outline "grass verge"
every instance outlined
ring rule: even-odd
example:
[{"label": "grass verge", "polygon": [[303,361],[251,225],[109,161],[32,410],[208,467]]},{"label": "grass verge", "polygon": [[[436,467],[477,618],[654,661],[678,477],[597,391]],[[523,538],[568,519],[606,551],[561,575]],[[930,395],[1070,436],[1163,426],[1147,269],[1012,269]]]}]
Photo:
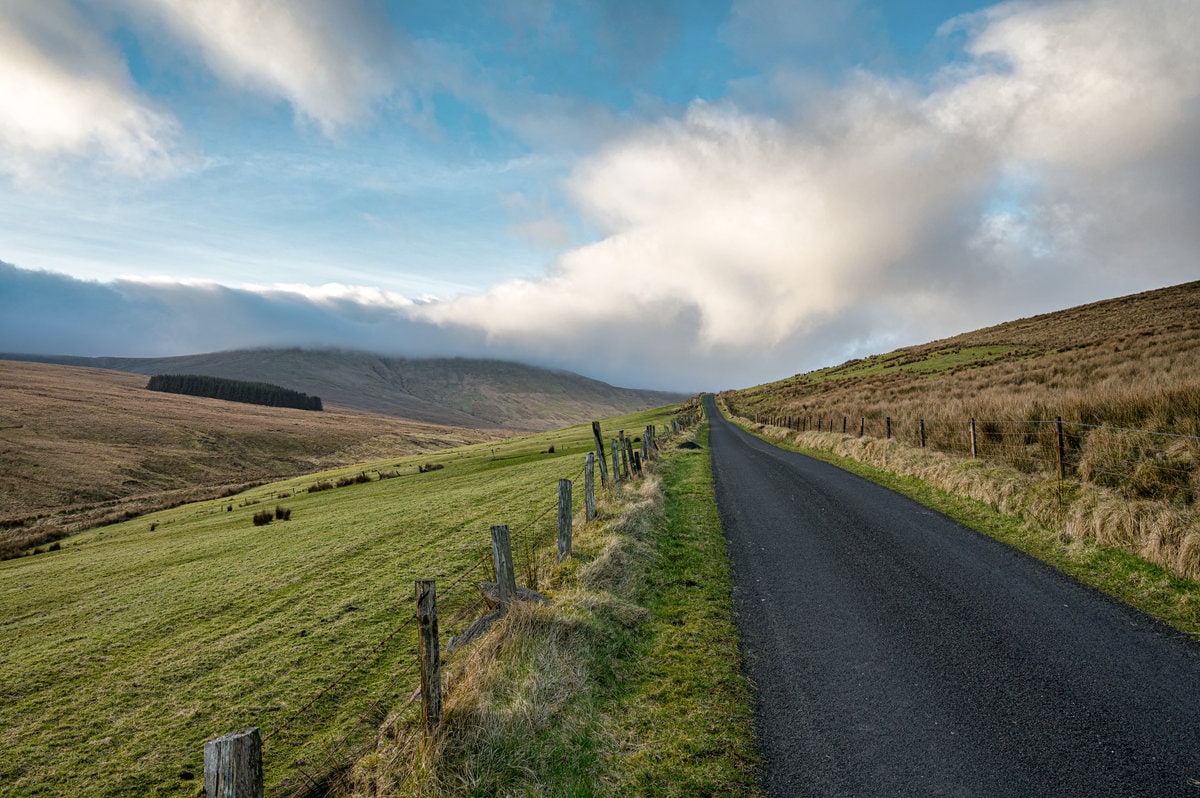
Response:
[{"label": "grass verge", "polygon": [[748,688],[741,674],[724,542],[715,508],[707,452],[681,451],[660,462],[655,474],[603,501],[600,520],[576,530],[574,555],[552,573],[552,606],[519,605],[480,641],[447,659],[448,686],[442,732],[432,743],[423,742],[415,721],[399,714],[386,729],[384,745],[358,764],[354,779],[356,796],[421,795],[699,796],[724,794],[757,795]]},{"label": "grass verge", "polygon": [[1152,616],[1196,639],[1200,639],[1200,583],[1178,577],[1166,569],[1131,553],[1068,536],[1052,526],[998,511],[985,501],[956,494],[930,484],[918,477],[900,474],[823,449],[800,445],[765,434],[744,420],[734,419],[743,429],[787,450],[795,451],[831,464],[907,496],[988,536],[1012,546],[1072,577]]}]

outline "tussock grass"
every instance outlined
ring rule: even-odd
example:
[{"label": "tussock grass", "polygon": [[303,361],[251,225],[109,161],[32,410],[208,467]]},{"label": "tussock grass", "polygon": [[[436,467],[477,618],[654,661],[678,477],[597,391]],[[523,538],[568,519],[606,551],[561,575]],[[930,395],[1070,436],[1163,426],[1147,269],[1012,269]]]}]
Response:
[{"label": "tussock grass", "polygon": [[[1030,474],[1057,473],[1056,433],[1050,421],[1061,416],[1065,422],[1066,469],[1070,477],[1120,491],[1128,501],[1146,499],[1191,506],[1200,494],[1200,441],[1179,437],[1200,435],[1200,281],[1013,322],[724,395],[727,405],[743,418],[793,418],[810,429],[819,425],[856,433],[865,418],[867,436],[885,437],[885,419],[891,418],[894,438],[917,445],[920,421],[924,420],[929,448],[959,454],[969,453],[968,418],[977,419],[979,455]],[[1127,428],[1118,432],[1096,426]]]},{"label": "tussock grass", "polygon": [[479,642],[449,658],[443,729],[426,743],[410,711],[402,710],[387,725],[379,750],[358,763],[349,794],[356,796],[756,795],[748,691],[741,674],[723,540],[712,494],[707,452],[674,455],[660,465],[663,480],[653,475],[609,496],[600,504],[600,521],[576,529],[575,555],[551,573],[552,606],[518,605]]}]

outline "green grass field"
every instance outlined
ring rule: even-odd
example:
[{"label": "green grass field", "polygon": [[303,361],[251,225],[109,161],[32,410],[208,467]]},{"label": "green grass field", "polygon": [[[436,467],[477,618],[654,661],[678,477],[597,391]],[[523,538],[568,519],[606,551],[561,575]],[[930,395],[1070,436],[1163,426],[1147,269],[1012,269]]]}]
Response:
[{"label": "green grass field", "polygon": [[[399,471],[398,477],[307,494],[317,475],[267,485],[230,498],[188,505],[80,534],[66,541],[61,551],[0,563],[0,782],[6,795],[195,795],[201,787],[203,742],[247,725],[262,727],[267,788],[296,776],[296,769],[319,771],[329,744],[356,727],[374,700],[387,707],[407,700],[416,680],[393,676],[413,670],[416,631],[405,630],[372,655],[373,648],[412,616],[413,581],[422,577],[450,581],[474,564],[485,563],[459,590],[462,602],[475,599],[469,583],[490,577],[490,525],[507,522],[517,537],[535,532],[552,541],[553,512],[532,529],[529,522],[556,503],[557,479],[581,477],[584,455],[592,446],[589,425],[324,473],[322,479],[375,471]],[[646,424],[669,418],[664,409],[604,421],[605,436],[622,429],[639,434]],[[289,717],[356,661],[363,666],[282,729]],[[291,510],[291,519],[255,527],[252,515],[279,505]],[[443,612],[442,636],[460,632],[469,620]],[[419,474],[416,466],[438,461],[445,469]],[[581,478],[574,495],[579,516],[583,493]]]}]

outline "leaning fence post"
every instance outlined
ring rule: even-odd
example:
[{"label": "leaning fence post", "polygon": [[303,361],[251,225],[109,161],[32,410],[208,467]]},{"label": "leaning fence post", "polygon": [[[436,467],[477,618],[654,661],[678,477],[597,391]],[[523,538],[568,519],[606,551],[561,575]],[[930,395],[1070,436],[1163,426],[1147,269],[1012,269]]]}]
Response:
[{"label": "leaning fence post", "polygon": [[977,458],[977,453],[976,428],[976,423],[974,418],[969,419],[970,450],[971,450],[971,458]]},{"label": "leaning fence post", "polygon": [[568,479],[560,479],[558,486],[558,561],[561,562],[570,555],[572,543],[572,482]]},{"label": "leaning fence post", "polygon": [[507,525],[497,525],[491,527],[495,570],[498,587],[498,604],[501,612],[506,612],[516,594],[515,574],[512,557],[509,530]]},{"label": "leaning fence post", "polygon": [[1061,482],[1065,477],[1064,446],[1064,435],[1061,415],[1056,418],[1057,444],[1057,462],[1058,478]]},{"label": "leaning fence post", "polygon": [[596,517],[595,498],[595,453],[589,451],[586,456],[585,465],[585,521],[591,521]]},{"label": "leaning fence post", "polygon": [[260,732],[256,726],[227,734],[205,743],[203,748],[204,768],[204,786],[206,798],[263,798],[262,742]]},{"label": "leaning fence post", "polygon": [[624,456],[628,459],[631,476],[641,476],[641,472],[640,463],[634,455],[631,438],[627,437],[624,440]]},{"label": "leaning fence post", "polygon": [[621,471],[622,477],[626,480],[631,479],[631,467],[626,449],[626,439],[624,430],[620,430],[618,439],[621,456]]},{"label": "leaning fence post", "polygon": [[613,475],[613,486],[619,488],[621,484],[619,446],[618,440],[614,438],[611,442],[611,451]]},{"label": "leaning fence post", "polygon": [[599,461],[600,476],[602,485],[607,481],[607,477],[605,461],[605,448],[602,439],[600,421],[593,421],[592,426],[593,434],[596,446],[596,455]]},{"label": "leaning fence post", "polygon": [[422,718],[426,737],[434,734],[440,724],[442,709],[442,698],[440,680],[440,665],[436,592],[436,580],[416,580],[415,585],[416,607],[419,634],[420,686],[422,702]]}]

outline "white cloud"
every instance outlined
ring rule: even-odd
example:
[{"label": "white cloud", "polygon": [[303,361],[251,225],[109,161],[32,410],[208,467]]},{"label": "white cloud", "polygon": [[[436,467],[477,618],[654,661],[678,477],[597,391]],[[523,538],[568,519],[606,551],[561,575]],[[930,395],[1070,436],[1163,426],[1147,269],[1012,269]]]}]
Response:
[{"label": "white cloud", "polygon": [[[506,282],[485,293],[417,309],[420,317],[449,328],[482,329],[493,343],[544,355],[560,348],[593,346],[622,361],[647,352],[711,363],[727,361],[729,353],[798,364],[797,348],[803,348],[814,366],[829,361],[828,330],[866,341],[915,341],[1018,315],[1193,278],[1200,230],[1185,218],[1200,215],[1200,136],[1199,6],[1170,0],[1133,4],[1104,0],[1073,0],[1055,4],[1007,4],[967,20],[969,64],[945,70],[932,90],[861,73],[827,94],[818,114],[807,108],[800,123],[756,115],[729,105],[693,104],[682,118],[646,125],[614,143],[576,168],[570,184],[580,207],[605,233],[603,239],[564,254],[544,280]],[[994,208],[998,187],[1015,174],[1026,176],[1010,208]]]},{"label": "white cloud", "polygon": [[328,135],[362,118],[373,103],[393,92],[404,60],[402,47],[380,8],[359,0],[290,0],[286,3],[262,0],[125,0],[133,9],[160,19],[170,33],[199,50],[209,68],[225,81],[289,101],[301,116],[315,122]]},{"label": "white cloud", "polygon": [[0,170],[22,180],[31,179],[64,156],[93,158],[114,171],[143,175],[161,174],[171,169],[177,126],[171,115],[157,109],[137,93],[119,54],[64,0],[0,4],[0,140]]}]

